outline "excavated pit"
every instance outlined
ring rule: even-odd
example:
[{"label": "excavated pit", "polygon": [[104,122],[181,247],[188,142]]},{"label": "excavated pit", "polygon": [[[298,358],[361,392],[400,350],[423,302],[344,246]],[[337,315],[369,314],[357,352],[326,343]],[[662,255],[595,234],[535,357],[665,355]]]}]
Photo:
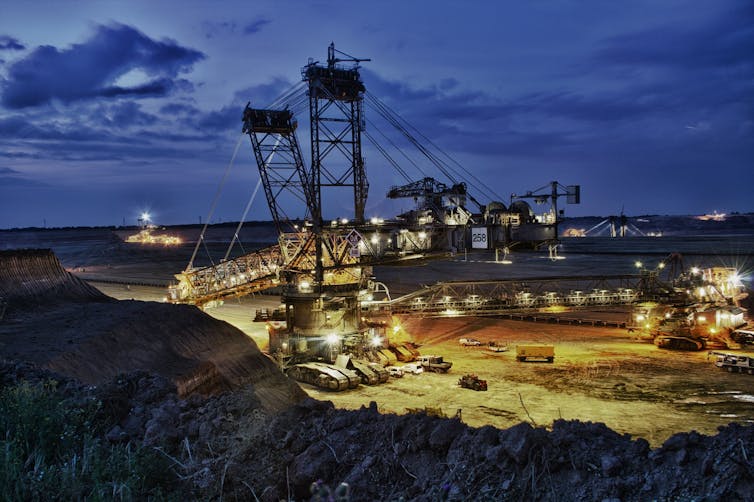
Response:
[{"label": "excavated pit", "polygon": [[251,385],[264,410],[281,410],[305,397],[299,386],[282,374],[248,336],[228,323],[214,319],[193,306],[113,299],[66,271],[51,250],[22,250],[0,251],[0,296],[7,307],[0,326],[0,355],[9,359],[28,361],[88,384],[100,384],[122,373],[143,370],[168,378],[176,385],[179,395],[216,393]]},{"label": "excavated pit", "polygon": [[[457,420],[417,414],[394,415],[378,408],[377,402],[351,410],[337,409],[329,403],[307,399],[299,402],[300,389],[282,376],[243,334],[193,308],[138,301],[114,301],[66,273],[50,251],[0,252],[0,296],[9,302],[8,314],[0,322],[0,358],[31,361],[98,386],[94,388],[73,383],[22,362],[0,361],[0,388],[22,382],[61,381],[58,389],[75,403],[93,394],[102,404],[112,426],[101,440],[115,443],[131,441],[159,448],[176,460],[174,468],[192,499],[304,500],[313,495],[323,501],[343,482],[348,482],[351,500],[750,500],[754,484],[754,427],[731,424],[708,436],[694,432],[676,434],[654,449],[646,441],[615,432],[602,424],[558,419],[549,426],[471,427]],[[447,332],[427,328],[428,337],[447,337],[459,354],[452,325]],[[474,325],[478,337],[485,326]],[[543,367],[527,366],[530,373]],[[196,394],[216,393],[204,399]],[[241,386],[230,392],[216,391]]]}]

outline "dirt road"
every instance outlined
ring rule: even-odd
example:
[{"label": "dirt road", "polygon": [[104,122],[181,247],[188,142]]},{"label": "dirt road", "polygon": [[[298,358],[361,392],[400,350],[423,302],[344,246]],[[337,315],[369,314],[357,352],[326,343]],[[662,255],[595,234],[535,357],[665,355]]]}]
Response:
[{"label": "dirt road", "polygon": [[[401,321],[402,332],[419,342],[428,341],[419,349],[423,354],[437,353],[454,363],[449,374],[408,375],[379,387],[363,387],[355,392],[334,394],[311,388],[304,389],[318,399],[331,400],[339,407],[355,409],[374,400],[387,412],[405,413],[406,408],[441,407],[446,414],[453,415],[460,408],[464,422],[474,426],[489,424],[501,428],[509,427],[523,421],[546,425],[559,418],[606,423],[613,430],[647,439],[653,445],[659,444],[676,432],[695,430],[707,434],[714,434],[719,426],[733,422],[754,423],[754,379],[747,375],[729,374],[716,368],[705,352],[675,352],[658,349],[654,345],[633,340],[625,330],[603,328],[551,325],[492,319],[413,319]],[[515,350],[496,354],[482,347],[463,347],[458,342],[458,333],[470,332],[484,344],[492,340],[510,344],[535,342],[555,344],[555,363],[520,363],[515,360]],[[471,372],[488,381],[489,391],[477,392],[458,387],[459,376]]]}]

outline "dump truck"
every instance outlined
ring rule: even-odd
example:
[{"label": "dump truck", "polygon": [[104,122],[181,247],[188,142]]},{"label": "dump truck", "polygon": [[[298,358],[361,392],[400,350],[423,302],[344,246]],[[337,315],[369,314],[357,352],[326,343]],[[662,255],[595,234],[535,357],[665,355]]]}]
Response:
[{"label": "dump truck", "polygon": [[459,379],[459,384],[462,388],[466,388],[471,389],[477,391],[487,391],[487,381],[479,379],[477,375],[473,374],[466,374]]},{"label": "dump truck", "polygon": [[716,352],[709,352],[708,357],[712,355],[716,356],[715,366],[732,373],[735,372],[754,374],[754,358],[744,355]]},{"label": "dump truck", "polygon": [[531,361],[538,361],[552,363],[554,360],[554,345],[516,345],[516,358],[518,362]]},{"label": "dump truck", "polygon": [[419,364],[423,367],[425,371],[437,372],[440,373],[446,373],[452,366],[452,362],[444,361],[442,356],[432,355],[424,355],[419,357]]}]

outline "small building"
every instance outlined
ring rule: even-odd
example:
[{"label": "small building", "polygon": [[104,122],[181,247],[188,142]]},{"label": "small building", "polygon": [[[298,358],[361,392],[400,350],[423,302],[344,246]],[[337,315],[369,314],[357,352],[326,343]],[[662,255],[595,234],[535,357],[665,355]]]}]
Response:
[{"label": "small building", "polygon": [[723,329],[728,328],[735,329],[746,324],[746,321],[744,315],[745,313],[744,309],[737,307],[724,307],[719,309],[715,313],[715,321],[718,328]]}]

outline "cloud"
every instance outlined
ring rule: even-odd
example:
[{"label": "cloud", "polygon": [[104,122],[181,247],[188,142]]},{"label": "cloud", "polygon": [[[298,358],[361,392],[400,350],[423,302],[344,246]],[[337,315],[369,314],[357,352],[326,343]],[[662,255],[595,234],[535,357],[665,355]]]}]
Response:
[{"label": "cloud", "polygon": [[[239,26],[237,22],[233,21],[204,21],[202,24],[202,28],[207,39],[211,39],[224,34],[236,34],[239,30]],[[271,23],[270,19],[260,18],[245,24],[240,30],[242,34],[247,35],[259,33],[263,27]]]},{"label": "cloud", "polygon": [[115,104],[102,111],[103,123],[106,126],[112,126],[120,128],[125,128],[133,126],[147,126],[155,124],[158,120],[157,116],[142,111],[140,105],[133,101],[128,101]]},{"label": "cloud", "polygon": [[170,103],[162,106],[160,109],[160,113],[166,115],[195,115],[199,113],[199,110],[195,106],[181,103]]},{"label": "cloud", "polygon": [[164,78],[151,81],[145,84],[129,87],[113,86],[102,88],[95,94],[104,97],[111,97],[129,95],[133,96],[156,97],[167,95],[173,88],[173,83],[171,79]]},{"label": "cloud", "polygon": [[27,178],[19,171],[15,169],[7,167],[0,167],[0,187],[6,190],[10,189],[46,186],[44,183]]},{"label": "cloud", "polygon": [[[195,63],[205,58],[204,54],[193,49],[183,47],[168,38],[157,42],[132,27],[120,24],[99,25],[93,36],[86,41],[61,50],[51,46],[41,46],[8,67],[7,80],[3,83],[2,104],[8,108],[17,109],[42,105],[57,99],[67,103],[99,97],[132,96],[160,96],[168,94],[179,84],[186,88],[185,81],[176,78],[179,74],[189,71]],[[119,78],[136,68],[154,79],[146,83],[125,87],[114,84]]]},{"label": "cloud", "polygon": [[224,131],[230,129],[235,126],[240,132],[241,126],[241,120],[243,109],[241,105],[228,105],[216,110],[203,114],[199,119],[197,123],[200,129],[212,131]]},{"label": "cloud", "polygon": [[35,123],[35,119],[17,115],[0,118],[0,139],[15,143],[19,140],[23,141],[34,140],[76,142],[101,141],[116,138],[107,129],[101,128],[95,129],[84,123],[77,123],[73,124],[56,119],[47,121],[42,127]]},{"label": "cloud", "polygon": [[[416,88],[404,81],[389,81],[366,69],[362,73],[369,93],[379,97],[437,144],[449,146],[455,154],[512,155],[558,162],[578,159],[615,162],[609,157],[632,158],[637,163],[646,163],[647,156],[673,151],[679,164],[695,162],[707,146],[730,153],[732,163],[751,155],[753,141],[751,135],[754,113],[750,105],[754,91],[754,82],[749,77],[754,69],[754,6],[750,3],[738,9],[720,14],[709,23],[694,27],[688,24],[668,24],[662,28],[627,33],[602,40],[592,54],[587,54],[579,63],[578,72],[539,86],[536,92],[498,94],[473,88],[449,78],[437,80],[438,84]],[[367,120],[374,120],[374,110],[368,109]]]},{"label": "cloud", "polygon": [[235,92],[231,103],[215,110],[197,115],[196,123],[200,130],[218,132],[224,131],[241,130],[241,120],[245,103],[250,102],[252,107],[265,108],[279,96],[283,91],[290,90],[295,84],[284,78],[275,78],[268,83],[250,87]]},{"label": "cloud", "polygon": [[623,89],[612,92],[573,90],[562,90],[534,93],[516,97],[505,105],[496,109],[497,112],[509,115],[538,115],[551,118],[558,117],[577,121],[597,123],[628,120],[660,112],[665,112],[676,104],[673,99],[665,100],[654,91],[642,89]]},{"label": "cloud", "polygon": [[263,27],[271,23],[271,21],[264,18],[260,18],[249,23],[245,25],[243,29],[243,33],[247,35],[257,33],[261,31]]},{"label": "cloud", "polygon": [[[662,183],[673,177],[665,172],[701,173],[724,162],[725,173],[747,172],[754,150],[754,120],[750,105],[754,82],[726,77],[724,66],[718,72],[703,68],[656,72],[651,78],[616,80],[612,65],[602,64],[579,78],[558,80],[536,92],[498,94],[452,81],[437,80],[438,84],[417,87],[408,81],[390,80],[364,68],[362,75],[369,94],[376,96],[454,158],[472,169],[478,178],[502,184],[500,173],[505,168],[505,184],[530,184],[534,172],[556,180],[569,173],[569,182],[582,182],[581,177],[627,186],[640,176]],[[388,146],[380,132],[390,136],[414,160],[424,166],[425,161],[380,118],[368,98],[366,105],[367,132],[384,146]],[[383,161],[365,138],[365,148],[371,166]],[[414,170],[399,155],[395,159],[414,177]],[[422,144],[428,144],[423,138],[414,133]]]},{"label": "cloud", "polygon": [[206,155],[213,147],[213,136],[176,127],[175,117],[164,117],[145,112],[136,101],[123,101],[110,104],[77,103],[68,108],[64,115],[49,109],[18,114],[0,118],[0,159],[35,159],[53,162],[65,161],[86,162],[154,162],[158,159],[195,159]]},{"label": "cloud", "polygon": [[5,35],[0,35],[0,50],[15,50],[17,51],[24,50],[26,47],[16,39],[12,37]]},{"label": "cloud", "polygon": [[221,21],[219,22],[205,21],[201,23],[206,38],[211,39],[220,34],[225,33],[234,33],[238,27],[236,22],[232,21]]},{"label": "cloud", "polygon": [[691,70],[724,68],[730,70],[736,68],[752,70],[754,66],[754,32],[751,28],[754,24],[754,4],[747,2],[725,13],[705,24],[694,28],[670,25],[612,37],[603,41],[603,46],[596,54],[595,63],[599,64],[629,66],[655,66]]}]

